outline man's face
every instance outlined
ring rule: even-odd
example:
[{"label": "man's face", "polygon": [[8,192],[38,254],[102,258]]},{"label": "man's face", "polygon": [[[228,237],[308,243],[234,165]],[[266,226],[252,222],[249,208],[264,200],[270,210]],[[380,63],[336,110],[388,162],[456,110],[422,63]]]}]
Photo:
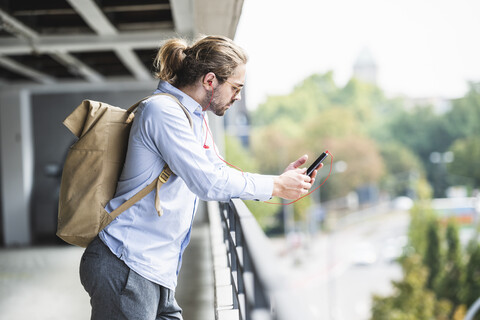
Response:
[{"label": "man's face", "polygon": [[214,91],[212,100],[212,94],[213,93],[209,92],[206,97],[208,100],[207,105],[211,101],[210,105],[208,109],[214,113],[218,116],[223,116],[227,110],[231,107],[234,102],[241,99],[240,90],[243,88],[245,79],[245,72],[246,70],[245,65],[240,65],[236,70],[236,72],[223,83],[217,86]]}]

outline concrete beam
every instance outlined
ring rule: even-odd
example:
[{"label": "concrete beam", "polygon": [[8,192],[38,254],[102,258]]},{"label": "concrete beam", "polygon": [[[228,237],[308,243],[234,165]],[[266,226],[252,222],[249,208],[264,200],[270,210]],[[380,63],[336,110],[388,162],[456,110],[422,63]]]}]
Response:
[{"label": "concrete beam", "polygon": [[[56,59],[57,61],[68,68],[72,68],[77,72],[83,76],[89,81],[97,82],[101,81],[101,76],[73,56],[66,52],[56,51],[51,52],[52,58]],[[0,17],[6,26],[7,31],[17,36],[17,38],[22,38],[28,41],[30,46],[40,38],[39,34],[34,30],[25,25],[21,22],[0,9]],[[8,69],[43,83],[51,83],[55,81],[54,78],[22,65],[8,58],[3,58],[2,65]]]},{"label": "concrete beam", "polygon": [[91,0],[67,0],[67,1],[83,19],[87,24],[93,30],[100,35],[113,35],[118,33],[115,27],[111,23],[105,16],[101,10],[95,2]]},{"label": "concrete beam", "polygon": [[[90,27],[99,35],[104,36],[117,35],[118,31],[103,13],[96,3],[92,0],[66,0],[71,4]],[[117,48],[114,50],[118,57],[130,72],[139,80],[145,80],[152,77],[151,76],[146,68],[141,62],[137,55],[135,54],[130,46],[126,46]]]},{"label": "concrete beam", "polygon": [[145,66],[138,57],[131,49],[127,48],[116,48],[115,51],[118,57],[130,72],[134,75],[136,79],[141,80],[145,80],[152,79],[152,75],[148,71]]},{"label": "concrete beam", "polygon": [[144,90],[147,92],[153,92],[157,86],[158,82],[157,80],[151,79],[142,81],[136,80],[130,77],[126,77],[122,78],[109,78],[100,85],[97,83],[87,82],[79,80],[67,81],[62,81],[51,85],[47,84],[17,83],[13,85],[2,86],[0,90],[8,91],[23,90],[21,89],[27,90],[33,94],[46,94],[70,92],[85,92],[108,91],[116,92],[119,91],[133,91]]},{"label": "concrete beam", "polygon": [[55,51],[52,56],[55,59],[63,65],[70,69],[74,72],[84,77],[87,81],[97,83],[104,81],[104,77],[100,74],[79,60],[74,56],[66,52]]},{"label": "concrete beam", "polygon": [[171,9],[174,23],[176,31],[182,34],[188,35],[193,37],[195,32],[195,22],[193,8],[193,0],[171,0]]},{"label": "concrete beam", "polygon": [[195,16],[196,32],[204,34],[223,35],[233,39],[235,35],[237,26],[239,21],[243,5],[243,0],[198,0],[194,2],[194,10]]},{"label": "concrete beam", "polygon": [[42,36],[31,45],[20,40],[16,39],[0,39],[0,55],[30,54],[33,52],[40,54],[44,53],[48,54],[55,51],[83,52],[107,51],[127,47],[133,47],[137,49],[145,49],[158,48],[162,41],[179,35],[171,30],[158,30],[160,31],[138,32],[132,32],[109,36],[85,35],[79,35],[74,37],[68,36]]},{"label": "concrete beam", "polygon": [[16,36],[23,38],[29,41],[37,38],[38,34],[33,30],[22,23],[1,9],[0,10],[0,21],[2,22],[2,26],[6,31],[11,33]]},{"label": "concrete beam", "polygon": [[12,59],[0,55],[0,65],[9,70],[15,73],[17,73],[37,81],[41,83],[47,84],[56,83],[55,79],[46,74],[40,72],[36,70],[21,64]]}]

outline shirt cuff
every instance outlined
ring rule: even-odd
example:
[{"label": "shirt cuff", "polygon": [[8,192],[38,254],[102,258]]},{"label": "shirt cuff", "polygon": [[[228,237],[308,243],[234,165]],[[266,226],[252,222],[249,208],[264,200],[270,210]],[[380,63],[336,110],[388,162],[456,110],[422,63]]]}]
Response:
[{"label": "shirt cuff", "polygon": [[255,197],[251,200],[266,201],[272,198],[274,179],[275,176],[255,174],[253,174],[253,175],[255,179]]}]

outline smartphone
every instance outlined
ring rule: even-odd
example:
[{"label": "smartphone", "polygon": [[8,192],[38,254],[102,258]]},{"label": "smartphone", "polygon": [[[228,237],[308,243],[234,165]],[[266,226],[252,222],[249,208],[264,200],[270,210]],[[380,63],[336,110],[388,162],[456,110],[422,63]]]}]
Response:
[{"label": "smartphone", "polygon": [[315,169],[317,169],[320,164],[326,159],[328,155],[327,151],[325,152],[323,152],[312,164],[307,170],[306,174],[309,176],[311,176]]}]

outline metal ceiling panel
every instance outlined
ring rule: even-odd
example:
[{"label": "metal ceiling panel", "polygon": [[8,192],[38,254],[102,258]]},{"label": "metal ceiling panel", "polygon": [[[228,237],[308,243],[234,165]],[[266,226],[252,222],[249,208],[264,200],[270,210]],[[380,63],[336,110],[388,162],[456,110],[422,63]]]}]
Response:
[{"label": "metal ceiling panel", "polygon": [[49,75],[55,78],[62,79],[74,79],[79,77],[75,74],[65,66],[60,63],[54,59],[49,55],[39,54],[41,55],[13,55],[8,57],[13,60],[22,65]]},{"label": "metal ceiling panel", "polygon": [[72,53],[72,55],[90,67],[98,72],[102,75],[106,77],[119,76],[131,76],[131,74],[125,66],[121,62],[118,58],[113,51],[97,51],[95,52],[86,52]]},{"label": "metal ceiling panel", "polygon": [[[162,38],[160,34],[166,31],[173,33],[174,27],[170,4],[169,0],[51,0],[47,1],[29,0],[0,0],[0,47],[8,52],[0,51],[1,64],[0,75],[0,84],[23,82],[27,79],[37,83],[43,74],[54,82],[67,79],[74,81],[98,82],[117,77],[128,77],[139,80],[153,79],[150,55],[157,50]],[[155,37],[156,41],[142,42],[145,37]]]},{"label": "metal ceiling panel", "polygon": [[174,36],[194,37],[197,33],[212,34],[222,34],[233,37],[244,0],[57,0],[0,0],[0,86],[11,85],[26,85],[38,83],[58,85],[70,81],[77,83],[105,84],[116,79],[136,81],[153,81],[153,68],[152,63],[161,41]]}]

